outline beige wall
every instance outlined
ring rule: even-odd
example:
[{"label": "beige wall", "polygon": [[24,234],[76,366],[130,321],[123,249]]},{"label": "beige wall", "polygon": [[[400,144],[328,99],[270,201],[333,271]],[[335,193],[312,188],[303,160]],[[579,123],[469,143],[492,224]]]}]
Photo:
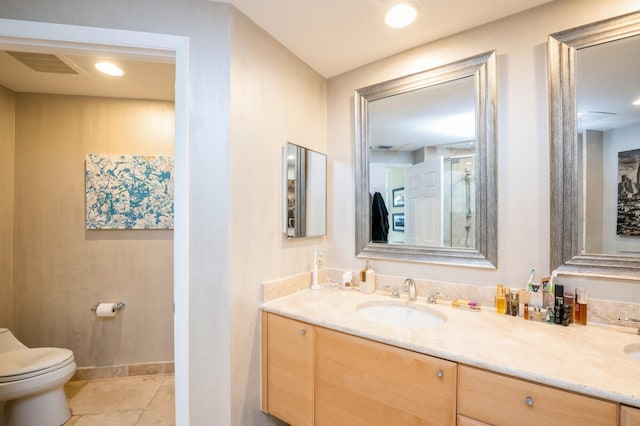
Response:
[{"label": "beige wall", "polygon": [[260,283],[267,280],[309,271],[313,247],[322,247],[323,237],[288,241],[282,234],[282,149],[289,141],[326,154],[326,80],[310,68],[243,15],[236,11],[232,14],[231,97],[231,147],[230,244],[231,264],[230,295],[231,300],[232,410],[233,425],[258,425],[264,416],[259,411],[259,329],[259,319],[257,307],[261,300]]},{"label": "beige wall", "polygon": [[[172,102],[126,100],[86,97],[31,94],[16,94],[15,206],[15,293],[16,325],[13,332],[27,346],[58,346],[72,348],[79,366],[100,366],[173,360],[173,230],[85,230],[84,164],[87,153],[116,154],[173,155],[174,111]],[[98,318],[89,310],[96,302],[127,301],[127,308],[115,319]]]},{"label": "beige wall", "polygon": [[14,323],[13,288],[13,269],[14,185],[15,115],[15,94],[0,85],[0,328],[12,328]]},{"label": "beige wall", "polygon": [[[418,278],[440,280],[494,287],[499,282],[513,287],[525,285],[529,269],[534,267],[538,277],[549,275],[550,202],[548,105],[546,45],[548,34],[640,9],[640,0],[560,0],[514,16],[416,48],[362,67],[330,79],[328,85],[328,152],[331,166],[329,194],[330,198],[327,249],[329,264],[334,267],[359,270],[363,263],[354,257],[354,164],[352,99],[354,89],[433,67],[495,49],[497,53],[498,91],[497,157],[498,179],[498,269],[494,270],[380,261],[372,262],[372,267],[380,273]],[[580,283],[589,289],[590,296],[603,298],[638,302],[638,282],[614,282],[603,285],[603,279]],[[562,278],[569,286],[577,281]]]}]

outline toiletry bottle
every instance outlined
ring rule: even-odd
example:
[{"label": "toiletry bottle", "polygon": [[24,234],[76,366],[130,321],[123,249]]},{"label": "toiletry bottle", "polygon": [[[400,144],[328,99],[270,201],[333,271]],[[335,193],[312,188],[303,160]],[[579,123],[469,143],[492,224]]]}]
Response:
[{"label": "toiletry bottle", "polygon": [[367,265],[367,269],[365,274],[366,276],[366,281],[367,293],[371,293],[375,292],[376,288],[376,278],[375,271],[372,269]]},{"label": "toiletry bottle", "polygon": [[512,290],[511,293],[511,312],[510,312],[512,316],[518,316],[519,314],[519,295],[517,290]]},{"label": "toiletry bottle", "polygon": [[576,288],[576,295],[574,313],[575,323],[582,325],[587,325],[587,291],[583,288]]},{"label": "toiletry bottle", "polygon": [[505,302],[505,314],[510,314],[511,308],[511,289],[507,287],[504,287],[503,292],[504,290]]},{"label": "toiletry bottle", "polygon": [[496,312],[500,314],[505,314],[506,312],[506,300],[504,294],[504,288],[502,284],[498,284],[497,286],[495,298],[495,302]]},{"label": "toiletry bottle", "polygon": [[572,314],[573,308],[572,310],[572,305],[568,304],[564,304],[562,307],[562,325],[565,326],[569,326],[571,322]]},{"label": "toiletry bottle", "polygon": [[368,261],[367,259],[365,267],[360,271],[360,283],[362,283],[366,281],[366,271],[368,268],[369,266]]},{"label": "toiletry bottle", "polygon": [[527,303],[525,303],[524,306],[523,318],[526,320],[529,320],[529,307]]},{"label": "toiletry bottle", "polygon": [[573,307],[575,303],[575,297],[574,293],[569,291],[565,291],[564,294],[563,301],[565,305],[567,305],[571,306],[571,315],[568,319],[570,323],[574,322],[573,311]]}]

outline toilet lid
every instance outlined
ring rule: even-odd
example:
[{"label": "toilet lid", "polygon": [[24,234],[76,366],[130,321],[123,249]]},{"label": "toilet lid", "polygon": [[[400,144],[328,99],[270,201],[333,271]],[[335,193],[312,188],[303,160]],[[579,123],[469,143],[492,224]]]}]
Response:
[{"label": "toilet lid", "polygon": [[3,383],[21,380],[46,373],[60,368],[75,361],[72,350],[61,348],[45,348],[37,348],[23,349],[2,353],[0,353],[0,383]]}]

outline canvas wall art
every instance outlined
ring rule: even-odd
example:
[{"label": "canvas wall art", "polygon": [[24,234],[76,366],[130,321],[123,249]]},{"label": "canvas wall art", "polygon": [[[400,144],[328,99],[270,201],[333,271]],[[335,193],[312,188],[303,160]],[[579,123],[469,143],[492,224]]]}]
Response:
[{"label": "canvas wall art", "polygon": [[617,234],[623,236],[640,236],[640,149],[618,152],[618,193],[617,216]]},{"label": "canvas wall art", "polygon": [[86,229],[173,229],[174,215],[173,193],[174,189],[174,158],[164,156],[119,155],[87,154],[85,174],[86,190]]}]

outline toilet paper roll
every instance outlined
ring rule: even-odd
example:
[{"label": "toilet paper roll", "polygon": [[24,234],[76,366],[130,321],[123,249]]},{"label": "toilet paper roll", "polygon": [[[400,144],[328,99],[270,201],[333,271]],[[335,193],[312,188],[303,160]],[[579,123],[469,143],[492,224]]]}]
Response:
[{"label": "toilet paper roll", "polygon": [[117,303],[100,303],[96,309],[96,313],[97,317],[115,317],[117,313],[116,304]]}]

